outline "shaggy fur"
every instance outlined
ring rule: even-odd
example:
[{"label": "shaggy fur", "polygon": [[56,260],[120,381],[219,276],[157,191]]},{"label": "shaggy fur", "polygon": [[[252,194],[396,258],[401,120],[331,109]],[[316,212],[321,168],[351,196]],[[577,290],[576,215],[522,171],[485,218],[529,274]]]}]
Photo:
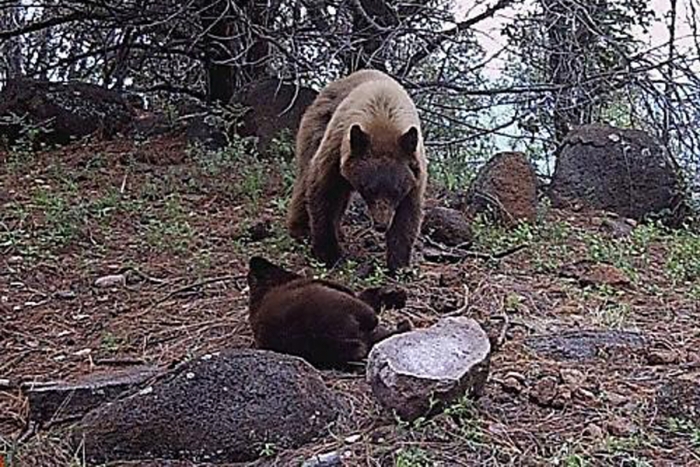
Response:
[{"label": "shaggy fur", "polygon": [[333,265],[341,258],[342,253],[339,243],[341,220],[352,192],[358,191],[366,203],[376,229],[386,233],[388,268],[392,271],[410,264],[412,250],[422,221],[425,191],[427,180],[427,166],[419,118],[414,104],[404,89],[394,80],[379,71],[364,70],[329,84],[306,111],[301,122],[296,145],[297,174],[288,217],[288,228],[293,238],[300,239],[310,236],[314,255],[329,265]]},{"label": "shaggy fur", "polygon": [[379,326],[377,314],[381,307],[392,302],[394,306],[403,306],[405,298],[397,300],[396,291],[385,293],[378,289],[367,289],[357,297],[350,289],[329,281],[306,278],[283,269],[260,257],[252,257],[249,263],[248,284],[250,288],[249,319],[258,348],[300,356],[318,368],[337,368],[364,359],[373,344],[395,333],[410,330],[410,325],[402,324],[394,331],[388,331]]}]

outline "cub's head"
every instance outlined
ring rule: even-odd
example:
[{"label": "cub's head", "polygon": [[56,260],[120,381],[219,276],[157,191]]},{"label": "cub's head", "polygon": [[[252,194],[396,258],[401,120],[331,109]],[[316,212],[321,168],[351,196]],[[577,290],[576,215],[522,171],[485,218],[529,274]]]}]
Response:
[{"label": "cub's head", "polygon": [[399,203],[420,183],[421,169],[418,152],[420,135],[417,127],[412,126],[402,134],[391,128],[377,128],[367,131],[358,124],[352,124],[343,145],[340,170],[343,177],[358,191],[368,207],[375,229],[384,233],[390,226]]},{"label": "cub's head", "polygon": [[257,305],[268,291],[274,288],[300,278],[300,276],[272,263],[266,259],[258,256],[252,256],[249,261],[249,268],[247,276],[247,282],[250,289],[250,301],[251,305]]}]

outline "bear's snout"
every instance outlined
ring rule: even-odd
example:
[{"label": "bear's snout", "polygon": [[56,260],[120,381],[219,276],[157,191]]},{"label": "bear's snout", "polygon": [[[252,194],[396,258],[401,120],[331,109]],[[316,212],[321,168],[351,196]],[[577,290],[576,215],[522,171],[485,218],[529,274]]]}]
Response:
[{"label": "bear's snout", "polygon": [[380,233],[385,233],[389,228],[393,220],[394,212],[394,208],[390,202],[386,200],[378,200],[368,205],[373,224],[373,226],[376,231]]}]

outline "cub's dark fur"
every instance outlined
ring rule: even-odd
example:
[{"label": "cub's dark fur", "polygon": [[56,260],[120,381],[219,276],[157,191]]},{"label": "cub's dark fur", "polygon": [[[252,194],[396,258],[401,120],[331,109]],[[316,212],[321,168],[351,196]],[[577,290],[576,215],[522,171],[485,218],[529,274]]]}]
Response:
[{"label": "cub's dark fur", "polygon": [[[394,333],[379,327],[377,312],[387,301],[396,300],[396,292],[385,294],[379,289],[368,289],[357,297],[352,290],[334,282],[305,278],[279,267],[260,257],[251,257],[249,264],[248,283],[250,290],[249,319],[258,348],[300,356],[319,368],[341,367],[350,362],[364,359],[372,344]],[[406,296],[398,300],[398,306],[402,306]],[[409,329],[404,324],[398,331]]]}]

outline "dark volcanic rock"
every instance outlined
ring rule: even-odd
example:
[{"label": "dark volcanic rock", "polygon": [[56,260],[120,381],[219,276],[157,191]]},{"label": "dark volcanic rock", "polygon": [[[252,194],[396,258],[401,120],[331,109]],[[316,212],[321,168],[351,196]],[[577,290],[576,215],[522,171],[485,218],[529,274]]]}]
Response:
[{"label": "dark volcanic rock", "polygon": [[[47,128],[47,133],[40,132],[37,137],[37,142],[56,144],[65,144],[79,138],[94,134],[104,138],[111,138],[130,129],[135,117],[134,110],[120,93],[94,85],[83,83],[57,83],[22,78],[9,81],[0,95],[0,136],[5,137],[11,145],[22,135],[22,129],[28,126]],[[13,122],[14,116],[21,118],[22,123]]]},{"label": "dark volcanic rock", "polygon": [[[240,104],[247,109],[242,119],[242,124],[238,131],[241,136],[258,136],[258,150],[263,154],[268,152],[274,139],[279,136],[281,131],[288,130],[293,143],[304,112],[317,96],[317,92],[308,88],[300,87],[295,84],[285,83],[275,79],[268,79],[252,83],[240,90],[232,100],[232,104]],[[290,151],[289,157],[293,157],[293,151]]]},{"label": "dark volcanic rock", "polygon": [[502,152],[494,156],[480,171],[470,189],[467,199],[467,212],[471,215],[484,212],[490,214],[500,223],[506,226],[511,227],[522,221],[535,222],[537,213],[537,189],[538,183],[535,169],[522,152]]},{"label": "dark volcanic rock", "polygon": [[104,403],[113,401],[123,394],[135,390],[144,385],[152,378],[161,372],[156,368],[146,366],[113,373],[88,375],[73,381],[66,381],[39,383],[35,382],[23,384],[22,389],[29,402],[29,416],[31,421],[42,423],[49,421],[55,422],[80,416]]},{"label": "dark volcanic rock", "polygon": [[433,207],[426,210],[424,219],[422,225],[422,232],[434,240],[448,246],[458,246],[456,245],[468,246],[472,240],[472,232],[470,224],[464,214],[458,210],[442,207]]},{"label": "dark volcanic rock", "polygon": [[700,425],[700,373],[694,372],[675,377],[662,381],[657,392],[656,402],[658,410],[663,416],[692,421],[696,426]]},{"label": "dark volcanic rock", "polygon": [[595,358],[601,352],[615,352],[624,353],[634,349],[640,349],[646,347],[646,341],[642,335],[634,332],[620,331],[582,330],[580,331],[571,331],[548,335],[534,336],[527,339],[525,344],[535,351],[548,357],[560,360],[583,360]]},{"label": "dark volcanic rock", "polygon": [[105,406],[89,413],[76,430],[76,442],[83,442],[88,459],[98,462],[114,460],[165,459],[217,462],[244,462],[256,458],[266,443],[272,443],[279,449],[298,447],[318,436],[346,409],[336,395],[326,387],[318,372],[301,359],[266,351],[239,349],[202,357],[187,364],[168,379],[130,397]]},{"label": "dark volcanic rock", "polygon": [[575,129],[568,134],[559,153],[549,192],[555,207],[582,207],[610,211],[624,217],[640,220],[649,215],[668,210],[669,220],[680,221],[685,213],[685,204],[682,193],[683,189],[679,170],[673,158],[648,134],[639,130],[621,129],[605,125],[585,125]]}]

